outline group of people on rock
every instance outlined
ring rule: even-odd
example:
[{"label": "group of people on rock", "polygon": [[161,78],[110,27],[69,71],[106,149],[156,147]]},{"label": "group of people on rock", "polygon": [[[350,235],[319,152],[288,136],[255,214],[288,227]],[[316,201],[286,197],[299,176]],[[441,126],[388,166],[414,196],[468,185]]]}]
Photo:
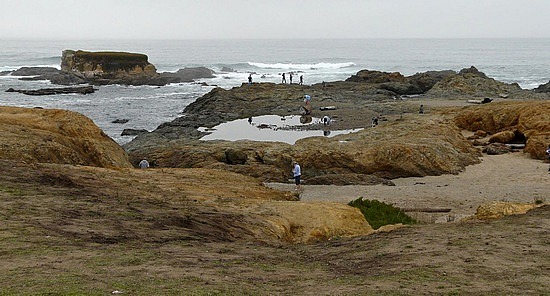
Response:
[{"label": "group of people on rock", "polygon": [[[251,85],[253,82],[252,73],[250,73],[248,77],[248,85]],[[286,73],[282,73],[282,83],[285,84],[287,83],[286,77]],[[293,82],[293,73],[291,72],[290,71],[289,76],[290,84],[294,83]],[[299,80],[299,85],[303,85],[303,75],[300,75]]]},{"label": "group of people on rock", "polygon": [[[287,83],[286,77],[286,73],[283,72],[282,75],[282,83],[285,84]],[[289,79],[291,85],[293,82],[293,73],[291,72],[289,72]],[[300,75],[299,80],[299,85],[303,85],[303,75]]]}]

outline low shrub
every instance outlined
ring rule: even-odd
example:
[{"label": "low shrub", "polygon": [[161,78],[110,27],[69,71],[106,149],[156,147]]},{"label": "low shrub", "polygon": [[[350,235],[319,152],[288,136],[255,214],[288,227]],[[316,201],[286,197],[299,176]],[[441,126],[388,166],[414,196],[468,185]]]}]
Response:
[{"label": "low shrub", "polygon": [[402,223],[403,224],[413,224],[417,223],[414,219],[407,215],[401,210],[397,208],[392,205],[388,204],[375,200],[370,200],[364,199],[361,197],[348,203],[348,205],[358,208],[361,211],[365,218],[374,229],[377,229],[385,225]]}]

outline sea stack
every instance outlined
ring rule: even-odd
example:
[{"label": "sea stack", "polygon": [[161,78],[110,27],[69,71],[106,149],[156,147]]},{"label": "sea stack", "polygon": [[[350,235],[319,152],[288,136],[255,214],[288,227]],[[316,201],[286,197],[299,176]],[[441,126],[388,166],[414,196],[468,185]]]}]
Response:
[{"label": "sea stack", "polygon": [[154,65],[148,62],[148,57],[144,54],[124,52],[91,52],[79,50],[63,50],[61,66],[62,71],[68,72],[82,78],[87,81],[93,84],[103,85],[108,84],[127,84],[131,85],[152,84],[160,78],[160,74],[158,74]]}]

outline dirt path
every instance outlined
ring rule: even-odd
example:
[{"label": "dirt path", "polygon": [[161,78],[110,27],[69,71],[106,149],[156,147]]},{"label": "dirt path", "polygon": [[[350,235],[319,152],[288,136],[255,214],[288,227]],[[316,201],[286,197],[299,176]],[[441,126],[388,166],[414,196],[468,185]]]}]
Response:
[{"label": "dirt path", "polygon": [[[495,201],[524,202],[532,202],[536,199],[542,199],[547,201],[550,196],[550,174],[548,170],[548,164],[538,160],[534,160],[520,152],[493,156],[485,155],[480,164],[467,167],[465,171],[457,175],[450,175],[402,178],[393,180],[396,186],[377,185],[373,186],[360,186],[356,185],[344,186],[322,185],[304,185],[301,200],[305,202],[316,201],[329,201],[346,203],[359,197],[378,200],[393,204],[402,208],[448,208],[452,209],[449,214],[456,218],[474,214],[478,206],[485,203]],[[285,190],[293,190],[293,184],[268,184],[272,187]],[[447,214],[439,214],[434,217],[437,221],[446,218]]]}]

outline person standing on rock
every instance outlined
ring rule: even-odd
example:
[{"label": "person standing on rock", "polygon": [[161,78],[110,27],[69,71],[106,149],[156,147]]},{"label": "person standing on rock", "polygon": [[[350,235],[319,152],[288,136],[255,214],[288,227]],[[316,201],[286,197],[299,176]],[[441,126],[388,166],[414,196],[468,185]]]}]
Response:
[{"label": "person standing on rock", "polygon": [[293,75],[291,71],[289,74],[290,85],[291,84],[292,84],[293,79]]},{"label": "person standing on rock", "polygon": [[282,83],[285,84],[286,84],[286,80],[285,73],[282,73]]},{"label": "person standing on rock", "polygon": [[139,165],[140,169],[145,169],[150,167],[148,166],[150,166],[148,161],[146,160],[148,159],[144,159],[140,161]]},{"label": "person standing on rock", "polygon": [[299,85],[303,85],[303,75],[300,75],[299,80]]},{"label": "person standing on rock", "polygon": [[248,79],[248,85],[251,85],[252,83],[252,74],[249,74]]},{"label": "person standing on rock", "polygon": [[293,175],[295,182],[296,187],[295,190],[298,191],[300,190],[301,182],[300,177],[301,179],[301,168],[298,162],[294,161],[293,173]]}]

